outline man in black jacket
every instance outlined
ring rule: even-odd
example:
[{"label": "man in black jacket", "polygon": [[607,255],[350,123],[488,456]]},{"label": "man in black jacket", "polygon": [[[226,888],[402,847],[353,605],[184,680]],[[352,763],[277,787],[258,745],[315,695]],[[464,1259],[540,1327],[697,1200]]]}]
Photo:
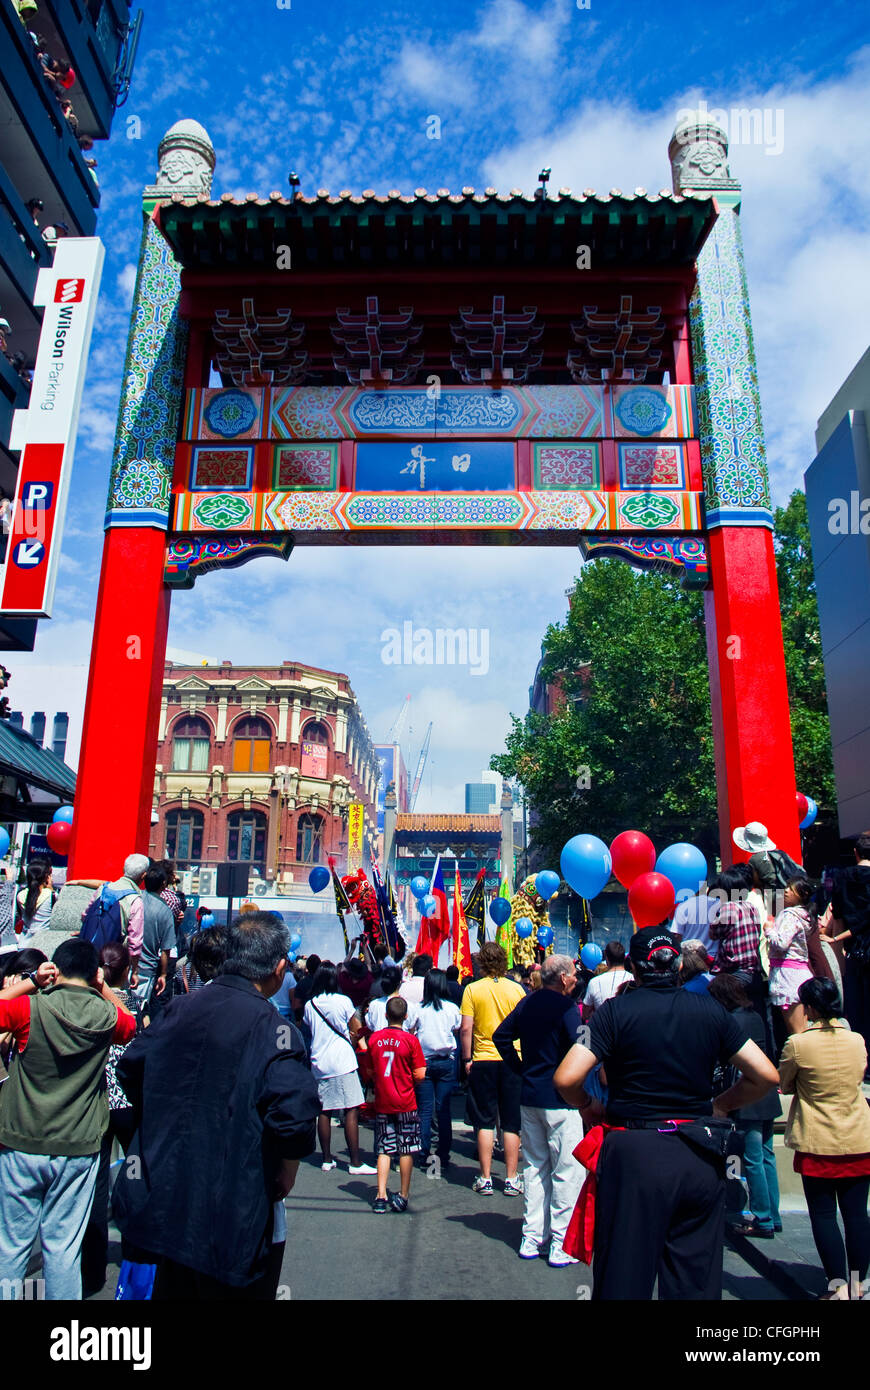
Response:
[{"label": "man in black jacket", "polygon": [[304,1049],[298,1031],[267,1001],[280,987],[287,964],[287,930],[270,914],[256,912],[238,917],[227,931],[227,954],[222,973],[202,991],[171,1001],[158,1025],[147,1030],[130,1045],[117,1067],[117,1077],[138,1115],[138,1128],[116,1183],[113,1204],[117,1222],[127,1240],[157,1259],[154,1300],[224,1299],[273,1300],[277,1291],[283,1247],[283,1200],[294,1184],[299,1159],[313,1152],[319,1105],[317,1087],[304,1063]]}]

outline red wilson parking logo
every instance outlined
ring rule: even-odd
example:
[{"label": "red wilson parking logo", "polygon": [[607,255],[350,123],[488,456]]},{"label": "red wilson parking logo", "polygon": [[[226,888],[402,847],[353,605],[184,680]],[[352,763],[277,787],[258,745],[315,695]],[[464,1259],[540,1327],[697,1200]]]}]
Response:
[{"label": "red wilson parking logo", "polygon": [[56,286],[54,302],[66,305],[81,302],[84,296],[85,280],[82,278],[60,279]]}]

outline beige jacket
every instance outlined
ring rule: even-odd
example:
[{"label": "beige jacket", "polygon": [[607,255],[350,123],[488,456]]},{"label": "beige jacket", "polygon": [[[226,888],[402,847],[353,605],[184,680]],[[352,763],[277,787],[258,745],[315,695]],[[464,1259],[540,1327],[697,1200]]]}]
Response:
[{"label": "beige jacket", "polygon": [[868,1057],[861,1034],[851,1032],[843,1019],[833,1019],[828,1022],[811,1023],[803,1033],[792,1035],[784,1046],[779,1065],[782,1093],[793,1095],[784,1141],[785,1145],[802,1152],[820,1155],[852,1155],[870,1153],[870,1109],[860,1089]]}]

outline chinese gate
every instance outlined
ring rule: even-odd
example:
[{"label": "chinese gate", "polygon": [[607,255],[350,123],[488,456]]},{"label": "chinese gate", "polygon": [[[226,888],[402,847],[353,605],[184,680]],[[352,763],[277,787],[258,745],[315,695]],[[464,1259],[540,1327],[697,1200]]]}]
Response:
[{"label": "chinese gate", "polygon": [[[760,818],[783,848],[799,853],[793,760],[766,466],[739,227],[739,184],[729,176],[725,133],[701,118],[677,128],[670,149],[675,191],[545,196],[474,190],[302,197],[210,198],[214,153],[203,128],[182,120],[161,141],[158,180],[144,192],[144,226],[109,495],[70,863],[71,877],[111,876],[131,849],[147,850],[170,596],[208,571],[308,544],[578,544],[587,557],[614,553],[637,565],[667,566],[687,584],[704,588],[722,852],[729,859],[733,827]],[[115,747],[132,767],[132,794],[105,816],[106,749]]]}]

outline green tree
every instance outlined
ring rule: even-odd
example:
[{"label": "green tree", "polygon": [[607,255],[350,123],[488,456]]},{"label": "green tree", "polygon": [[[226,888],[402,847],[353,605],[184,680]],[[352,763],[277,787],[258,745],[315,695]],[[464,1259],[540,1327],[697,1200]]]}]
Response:
[{"label": "green tree", "polygon": [[786,507],[776,509],[774,516],[777,565],[796,775],[798,788],[814,798],[821,807],[832,811],[836,803],[824,672],[815,581],[805,494],[799,489],[793,492]]},{"label": "green tree", "polygon": [[[552,715],[513,716],[505,752],[492,757],[490,767],[522,784],[534,813],[533,845],[555,863],[564,841],[581,828],[608,840],[625,828],[643,829],[660,845],[679,839],[694,842],[712,859],[718,851],[713,746],[702,595],[684,589],[670,574],[639,572],[617,559],[602,559],[586,566],[569,593],[569,611],[564,623],[551,625],[544,636],[542,678],[561,687],[563,699]],[[827,808],[834,804],[834,792],[817,606],[804,494],[798,490],[775,515],[775,545],[798,786]]]},{"label": "green tree", "polygon": [[545,635],[543,677],[560,685],[565,700],[552,716],[530,714],[523,720],[513,717],[506,752],[491,759],[492,768],[521,782],[535,811],[534,843],[552,858],[580,825],[608,840],[624,828],[640,827],[661,841],[687,838],[712,851],[715,843],[715,798],[712,732],[706,664],[702,598],[667,575],[638,572],[617,559],[602,559],[585,567],[570,593],[567,621],[550,627]]}]

